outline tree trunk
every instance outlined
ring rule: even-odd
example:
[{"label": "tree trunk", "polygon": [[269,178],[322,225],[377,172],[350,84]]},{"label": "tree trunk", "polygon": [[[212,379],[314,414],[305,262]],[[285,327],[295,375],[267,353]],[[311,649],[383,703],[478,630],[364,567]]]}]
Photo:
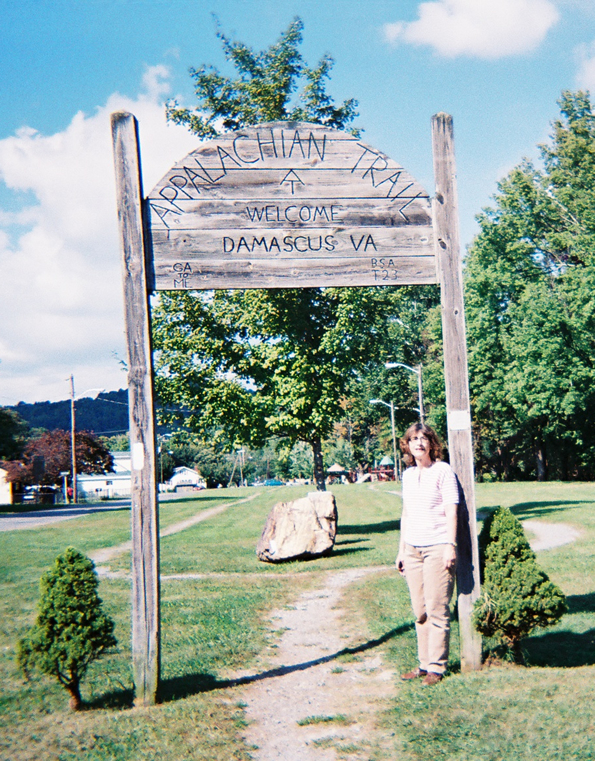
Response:
[{"label": "tree trunk", "polygon": [[81,709],[82,703],[82,698],[81,698],[79,682],[77,681],[73,681],[66,685],[65,684],[66,689],[70,695],[69,706],[73,711],[77,711]]},{"label": "tree trunk", "polygon": [[535,455],[536,461],[537,481],[545,481],[547,478],[547,463],[545,447],[543,441],[539,440],[536,443]]},{"label": "tree trunk", "polygon": [[325,476],[321,441],[320,437],[315,437],[311,442],[313,452],[314,464],[314,478],[316,485],[317,491],[326,491]]}]

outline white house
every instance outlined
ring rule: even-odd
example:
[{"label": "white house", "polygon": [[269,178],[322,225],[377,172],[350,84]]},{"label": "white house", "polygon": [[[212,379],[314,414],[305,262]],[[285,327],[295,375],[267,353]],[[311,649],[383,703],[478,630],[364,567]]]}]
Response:
[{"label": "white house", "polygon": [[167,483],[168,490],[181,490],[187,488],[195,488],[202,489],[206,488],[206,480],[195,470],[185,466],[181,466],[174,469],[173,473],[170,479]]},{"label": "white house", "polygon": [[0,504],[13,504],[12,485],[7,479],[7,471],[0,464]]},{"label": "white house", "polygon": [[[89,475],[83,474],[77,476],[77,487],[79,499],[96,500],[118,498],[129,498],[131,494],[131,452],[111,452],[114,462],[114,473]],[[175,468],[171,480],[159,486],[161,491],[173,491],[198,488],[199,489],[206,488],[206,481],[198,472],[185,466]]]},{"label": "white house", "polygon": [[117,498],[127,498],[131,496],[131,452],[112,452],[114,472],[105,474],[95,474],[91,475],[81,474],[77,476],[77,488],[79,499],[89,499],[93,500]]}]

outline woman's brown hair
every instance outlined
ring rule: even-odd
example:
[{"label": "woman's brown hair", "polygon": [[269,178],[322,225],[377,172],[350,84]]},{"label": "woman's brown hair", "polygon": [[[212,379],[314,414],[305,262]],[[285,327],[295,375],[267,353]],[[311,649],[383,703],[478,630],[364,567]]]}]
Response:
[{"label": "woman's brown hair", "polygon": [[410,451],[409,446],[409,442],[415,434],[421,434],[427,438],[430,444],[430,449],[429,453],[432,463],[442,458],[442,445],[437,435],[433,429],[426,425],[418,422],[410,426],[400,440],[400,446],[404,461],[409,466],[414,464],[415,460]]}]

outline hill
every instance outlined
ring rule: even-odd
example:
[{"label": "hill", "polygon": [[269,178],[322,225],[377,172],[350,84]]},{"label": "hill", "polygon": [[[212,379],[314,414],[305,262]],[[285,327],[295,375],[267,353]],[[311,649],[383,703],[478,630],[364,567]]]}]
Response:
[{"label": "hill", "polygon": [[[101,393],[96,399],[84,398],[77,400],[75,408],[77,430],[87,430],[99,435],[113,435],[128,432],[128,393],[126,389]],[[19,416],[29,424],[31,428],[42,428],[48,430],[62,429],[70,431],[71,423],[71,403],[69,399],[57,402],[37,402],[32,404],[21,402],[14,406],[9,408],[17,412]]]}]

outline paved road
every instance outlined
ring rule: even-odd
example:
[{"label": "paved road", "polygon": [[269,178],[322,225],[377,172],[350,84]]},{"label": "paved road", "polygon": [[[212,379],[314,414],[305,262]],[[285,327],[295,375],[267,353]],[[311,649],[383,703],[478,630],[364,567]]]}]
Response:
[{"label": "paved road", "polygon": [[[0,513],[0,531],[9,531],[31,529],[53,524],[99,512],[123,510],[129,510],[131,505],[130,499],[123,499],[110,501],[108,506],[104,503],[96,503],[88,506],[76,505],[71,507],[55,508],[15,513]],[[159,503],[177,499],[182,499],[190,495],[179,493],[159,494]]]},{"label": "paved road", "polygon": [[116,502],[112,502],[109,506],[95,505],[86,507],[78,506],[14,513],[0,513],[0,531],[8,531],[32,529],[47,525],[58,523],[98,512],[125,510],[130,509],[130,499]]}]

